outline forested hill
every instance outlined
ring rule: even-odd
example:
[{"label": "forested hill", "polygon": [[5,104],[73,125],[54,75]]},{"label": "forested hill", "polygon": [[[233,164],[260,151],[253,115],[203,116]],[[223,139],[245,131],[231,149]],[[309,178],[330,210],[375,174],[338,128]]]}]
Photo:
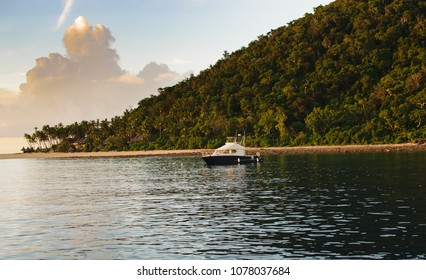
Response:
[{"label": "forested hill", "polygon": [[76,149],[95,150],[214,148],[222,144],[225,136],[239,132],[246,131],[248,146],[313,145],[320,144],[381,143],[413,142],[426,137],[426,92],[425,88],[426,72],[426,0],[338,0],[328,5],[316,8],[315,12],[259,37],[247,46],[233,53],[225,52],[223,58],[210,68],[171,87],[159,89],[159,94],[140,101],[138,107],[108,121],[85,121],[68,126],[45,127],[26,138],[45,133],[56,150],[66,150],[76,147],[72,143],[79,140],[81,144]]}]

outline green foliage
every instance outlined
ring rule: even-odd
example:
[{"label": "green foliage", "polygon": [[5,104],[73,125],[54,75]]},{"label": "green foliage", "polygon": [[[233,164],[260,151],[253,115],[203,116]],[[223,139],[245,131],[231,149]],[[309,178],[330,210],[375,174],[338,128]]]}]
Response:
[{"label": "green foliage", "polygon": [[247,146],[266,146],[324,144],[389,143],[415,141],[426,138],[426,42],[426,1],[410,0],[338,0],[328,5],[316,8],[315,12],[259,37],[248,45],[233,53],[225,52],[222,59],[196,76],[192,76],[174,86],[161,89],[158,95],[141,100],[138,107],[110,120],[75,123],[67,126],[44,127],[26,138],[33,149],[48,149],[54,145],[55,150],[77,149],[82,150],[174,149],[197,148],[214,148],[222,144],[225,136],[244,130],[248,136]]},{"label": "green foliage", "polygon": [[315,107],[311,113],[306,116],[305,121],[307,128],[308,128],[315,134],[319,134],[317,135],[324,136],[332,127],[333,129],[335,122],[336,124],[337,117],[337,113],[332,109],[327,108],[323,109],[316,107]]}]

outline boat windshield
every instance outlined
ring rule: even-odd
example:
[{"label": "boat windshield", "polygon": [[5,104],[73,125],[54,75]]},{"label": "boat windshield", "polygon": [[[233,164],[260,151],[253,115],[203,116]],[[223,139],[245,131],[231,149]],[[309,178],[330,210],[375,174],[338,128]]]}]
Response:
[{"label": "boat windshield", "polygon": [[224,150],[217,150],[216,149],[215,154],[233,154],[237,152],[237,150],[233,149],[228,149]]}]

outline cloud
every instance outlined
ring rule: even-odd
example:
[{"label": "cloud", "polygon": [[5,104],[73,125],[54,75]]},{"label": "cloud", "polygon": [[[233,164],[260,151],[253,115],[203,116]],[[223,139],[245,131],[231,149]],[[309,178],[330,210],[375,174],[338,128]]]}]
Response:
[{"label": "cloud", "polygon": [[19,97],[18,94],[17,94],[11,90],[6,89],[2,88],[0,88],[0,106],[2,105],[6,105],[12,103]]},{"label": "cloud", "polygon": [[143,70],[139,72],[137,76],[149,82],[156,81],[160,81],[169,79],[174,80],[174,79],[178,79],[180,75],[176,73],[170,71],[169,67],[165,64],[158,64],[154,62],[151,62],[145,66]]},{"label": "cloud", "polygon": [[65,32],[63,39],[66,54],[52,53],[35,60],[35,66],[26,73],[26,81],[20,87],[20,94],[12,96],[10,92],[0,91],[0,121],[2,128],[0,132],[0,137],[10,136],[21,136],[32,131],[34,127],[40,127],[45,124],[53,125],[61,122],[65,124],[83,120],[100,119],[121,115],[124,110],[130,107],[135,107],[140,100],[156,93],[158,88],[174,85],[183,76],[170,70],[166,64],[160,64],[152,62],[147,65],[137,74],[131,74],[120,67],[117,51],[110,46],[115,40],[110,30],[101,24],[91,25],[82,17],[78,17],[74,22]]},{"label": "cloud", "polygon": [[197,62],[193,61],[183,60],[178,58],[174,58],[170,63],[171,64],[181,65],[182,64],[193,64]]},{"label": "cloud", "polygon": [[110,82],[120,83],[127,84],[143,84],[145,83],[143,79],[140,77],[138,77],[127,73],[117,77],[114,77],[108,80]]},{"label": "cloud", "polygon": [[74,0],[66,0],[65,3],[64,8],[61,14],[58,19],[55,29],[55,31],[59,29],[63,25],[66,20],[68,16],[71,11],[73,4]]}]

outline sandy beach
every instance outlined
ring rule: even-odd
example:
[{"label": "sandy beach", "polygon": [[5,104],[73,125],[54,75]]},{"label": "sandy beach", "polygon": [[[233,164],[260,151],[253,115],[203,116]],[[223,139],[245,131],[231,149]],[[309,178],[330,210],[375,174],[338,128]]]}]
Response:
[{"label": "sandy beach", "polygon": [[[330,146],[309,146],[287,147],[249,148],[247,148],[248,153],[254,153],[259,152],[263,155],[272,154],[312,154],[335,153],[357,153],[380,152],[395,152],[408,151],[406,152],[426,151],[426,144],[404,143],[406,144],[391,144],[369,145],[352,145]],[[21,153],[13,154],[4,154],[0,155],[0,159],[29,159],[34,158],[38,159],[61,158],[85,158],[108,157],[126,157],[149,156],[169,156],[192,155],[200,155],[205,152],[211,152],[214,150],[206,149],[195,149],[191,150],[166,150],[144,151],[121,151],[99,152],[64,153],[29,153],[25,154]]]}]

